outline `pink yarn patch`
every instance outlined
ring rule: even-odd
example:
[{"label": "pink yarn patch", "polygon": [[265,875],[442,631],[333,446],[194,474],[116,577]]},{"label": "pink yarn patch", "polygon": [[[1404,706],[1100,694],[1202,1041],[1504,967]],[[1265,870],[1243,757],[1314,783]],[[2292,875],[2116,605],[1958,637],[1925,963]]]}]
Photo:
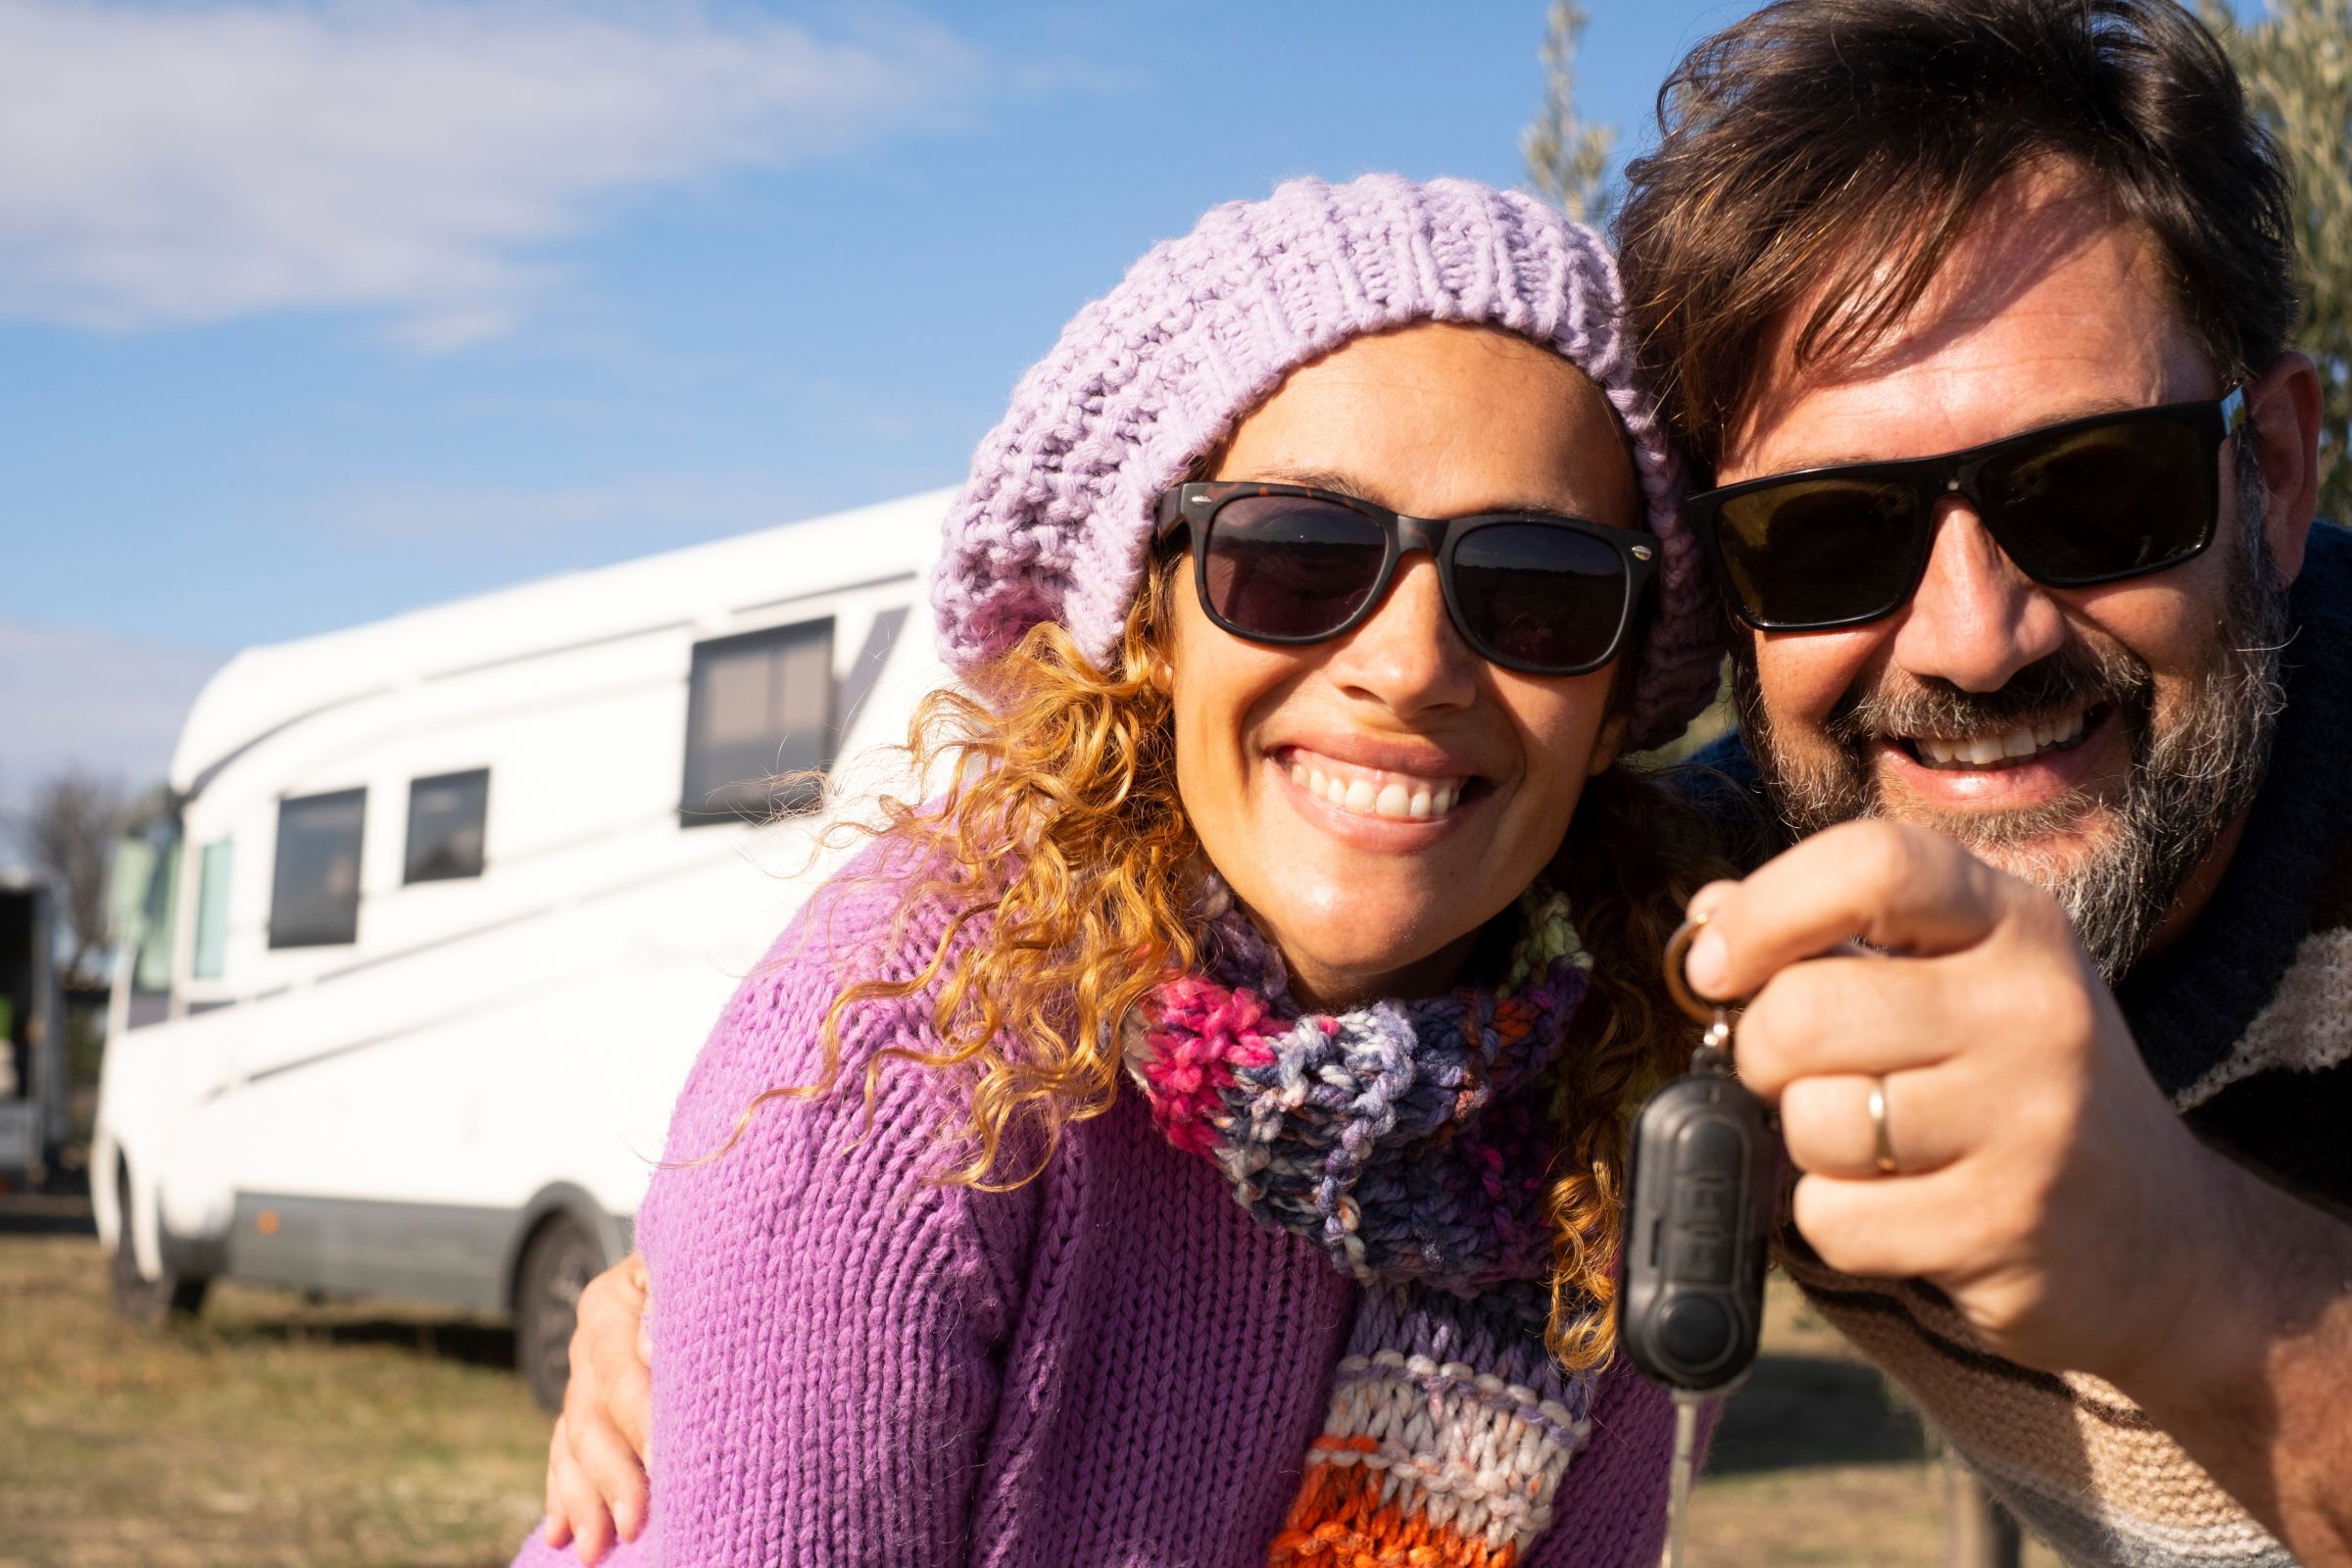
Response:
[{"label": "pink yarn patch", "polygon": [[1218,1145],[1223,1108],[1221,1093],[1233,1085],[1235,1066],[1261,1066],[1272,1059],[1273,1050],[1262,1026],[1270,1013],[1265,1000],[1251,989],[1228,990],[1200,976],[1179,974],[1158,988],[1146,1004],[1148,1054],[1142,1065],[1154,1123],[1177,1149],[1206,1155]]}]

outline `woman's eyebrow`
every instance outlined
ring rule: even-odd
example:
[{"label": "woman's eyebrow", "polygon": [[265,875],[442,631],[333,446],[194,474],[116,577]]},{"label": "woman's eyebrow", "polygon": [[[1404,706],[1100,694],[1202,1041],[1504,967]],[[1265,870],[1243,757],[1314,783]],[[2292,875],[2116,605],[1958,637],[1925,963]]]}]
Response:
[{"label": "woman's eyebrow", "polygon": [[1293,468],[1278,466],[1262,471],[1253,472],[1248,477],[1254,482],[1293,484],[1326,491],[1377,506],[1387,505],[1361,480],[1338,470],[1307,467]]},{"label": "woman's eyebrow", "polygon": [[[1287,483],[1322,490],[1393,511],[1397,511],[1360,479],[1336,470],[1317,468],[1292,468],[1279,466],[1247,475],[1249,482]],[[1574,515],[1577,509],[1560,505],[1556,500],[1522,498],[1479,508],[1478,515],[1524,513],[1545,515]]]}]

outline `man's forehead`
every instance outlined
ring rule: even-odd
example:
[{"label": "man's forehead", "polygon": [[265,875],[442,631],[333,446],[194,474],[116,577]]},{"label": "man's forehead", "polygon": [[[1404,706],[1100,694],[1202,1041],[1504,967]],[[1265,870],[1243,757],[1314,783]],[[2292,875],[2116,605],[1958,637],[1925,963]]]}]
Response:
[{"label": "man's forehead", "polygon": [[[1738,477],[1843,462],[1928,455],[2056,420],[2197,394],[2203,359],[2178,306],[2164,252],[2153,235],[2079,175],[2045,171],[2022,176],[1989,196],[1940,261],[1916,305],[1877,337],[1805,362],[1803,337],[1822,312],[1826,284],[1783,316],[1764,339],[1763,361],[1723,446],[1720,478]],[[1826,313],[1831,342],[1840,316],[1869,307],[1868,288]],[[1876,277],[1890,282],[1891,262]]]}]

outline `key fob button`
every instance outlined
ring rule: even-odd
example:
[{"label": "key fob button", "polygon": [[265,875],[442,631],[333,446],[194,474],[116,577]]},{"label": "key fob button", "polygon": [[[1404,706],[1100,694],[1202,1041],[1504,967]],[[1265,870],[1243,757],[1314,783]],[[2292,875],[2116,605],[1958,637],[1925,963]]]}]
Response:
[{"label": "key fob button", "polygon": [[1719,1300],[1704,1295],[1686,1295],[1671,1302],[1658,1324],[1660,1344],[1667,1353],[1690,1372],[1701,1373],[1722,1362],[1734,1349],[1735,1330],[1729,1314]]},{"label": "key fob button", "polygon": [[1737,1171],[1743,1167],[1746,1150],[1739,1129],[1726,1120],[1710,1115],[1694,1120],[1681,1132],[1678,1140],[1676,1162],[1680,1172],[1721,1174]]},{"label": "key fob button", "polygon": [[1728,1236],[1719,1230],[1692,1230],[1676,1233],[1671,1240],[1668,1266],[1670,1276],[1678,1283],[1727,1287],[1732,1279],[1732,1251]]},{"label": "key fob button", "polygon": [[1677,1184],[1673,1194],[1674,1219],[1678,1224],[1727,1227],[1731,1217],[1731,1189],[1728,1181],[1717,1177],[1691,1176]]}]

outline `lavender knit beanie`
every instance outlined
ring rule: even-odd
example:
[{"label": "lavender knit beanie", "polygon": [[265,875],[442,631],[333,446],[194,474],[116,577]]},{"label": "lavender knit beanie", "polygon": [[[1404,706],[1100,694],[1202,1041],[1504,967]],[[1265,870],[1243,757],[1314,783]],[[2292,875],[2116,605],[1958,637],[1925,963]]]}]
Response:
[{"label": "lavender knit beanie", "polygon": [[1042,621],[1059,620],[1098,663],[1111,658],[1147,562],[1154,499],[1298,368],[1354,338],[1425,320],[1504,328],[1551,348],[1580,368],[1609,398],[1628,431],[1661,560],[1650,628],[1638,656],[1629,740],[1638,749],[1672,739],[1715,692],[1720,650],[1714,612],[1695,545],[1678,519],[1681,468],[1637,370],[1613,262],[1600,238],[1532,197],[1452,178],[1421,183],[1380,173],[1336,186],[1308,178],[1283,183],[1267,200],[1215,207],[1189,236],[1154,246],[1109,294],[1079,311],[1050,355],[1023,375],[1004,419],[983,439],[949,514],[933,592],[942,651],[952,666],[967,674]]}]

